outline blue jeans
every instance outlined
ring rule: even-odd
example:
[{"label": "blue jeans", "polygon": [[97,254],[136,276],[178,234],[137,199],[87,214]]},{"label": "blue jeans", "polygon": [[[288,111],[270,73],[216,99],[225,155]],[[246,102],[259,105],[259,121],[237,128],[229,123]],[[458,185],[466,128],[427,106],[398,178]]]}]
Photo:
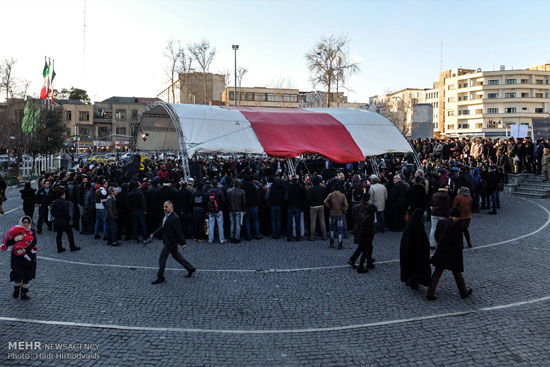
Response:
[{"label": "blue jeans", "polygon": [[384,211],[377,211],[376,214],[376,221],[377,223],[375,224],[377,231],[381,232],[384,231],[385,226],[384,217]]},{"label": "blue jeans", "polygon": [[490,195],[492,207],[492,211],[496,212],[497,207],[501,206],[500,205],[500,203],[498,191],[493,191]]},{"label": "blue jeans", "polygon": [[252,238],[251,227],[250,221],[251,222],[252,221],[254,225],[255,233],[256,237],[260,236],[260,225],[259,220],[258,207],[247,207],[247,212],[244,219],[245,227],[248,238]]},{"label": "blue jeans", "polygon": [[106,223],[107,230],[106,231],[107,241],[108,245],[112,245],[112,244],[117,242],[117,220],[111,217],[107,217],[105,221]]},{"label": "blue jeans", "polygon": [[220,244],[221,243],[225,242],[224,234],[223,213],[222,211],[221,211],[217,213],[208,213],[209,220],[208,231],[208,240],[211,244],[212,243],[214,239],[214,226],[216,222],[218,226]]},{"label": "blue jeans", "polygon": [[94,234],[97,235],[99,234],[100,226],[101,224],[103,232],[103,236],[106,237],[107,235],[107,223],[105,219],[105,209],[96,209],[96,216],[95,229]]},{"label": "blue jeans", "polygon": [[282,210],[281,206],[272,206],[270,210],[271,216],[272,236],[276,238],[280,237],[281,231],[281,224]]},{"label": "blue jeans", "polygon": [[132,211],[131,215],[132,219],[133,235],[134,239],[138,240],[138,227],[140,227],[143,238],[143,240],[147,240],[147,230],[145,216],[144,212],[140,210],[135,210],[137,211]]},{"label": "blue jeans", "polygon": [[330,245],[333,246],[334,244],[334,238],[335,226],[338,234],[338,245],[341,246],[343,242],[343,229],[345,216],[341,215],[330,215],[329,217],[330,239]]},{"label": "blue jeans", "polygon": [[296,229],[296,237],[297,239],[301,238],[300,233],[300,209],[298,208],[288,208],[288,220],[287,233],[287,237],[290,238],[292,237],[293,229],[293,221]]},{"label": "blue jeans", "polygon": [[238,240],[240,240],[241,226],[241,221],[244,214],[243,212],[230,212],[230,238]]}]

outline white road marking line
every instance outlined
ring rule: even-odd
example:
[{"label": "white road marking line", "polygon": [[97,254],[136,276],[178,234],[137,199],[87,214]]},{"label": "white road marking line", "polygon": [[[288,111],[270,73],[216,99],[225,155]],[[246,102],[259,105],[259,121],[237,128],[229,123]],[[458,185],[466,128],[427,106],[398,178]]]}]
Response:
[{"label": "white road marking line", "polygon": [[386,320],[382,321],[360,324],[345,325],[341,326],[318,328],[290,329],[259,329],[255,330],[237,329],[212,329],[169,327],[156,327],[104,324],[46,320],[16,318],[0,316],[0,321],[11,322],[16,322],[47,325],[77,327],[104,329],[108,329],[136,331],[171,332],[223,334],[295,334],[325,332],[342,331],[406,323],[473,314],[473,313],[494,311],[547,301],[550,300],[550,296],[547,296],[539,298],[507,304],[485,307],[476,309],[421,316],[403,319]]},{"label": "white road marking line", "polygon": [[[283,273],[303,271],[325,270],[343,268],[349,267],[349,265],[337,265],[333,266],[324,266],[299,268],[277,269],[197,269],[197,272],[209,272],[213,273],[217,272],[248,273]],[[464,251],[472,251],[478,249],[497,246],[516,241],[533,235],[541,231],[549,225],[550,225],[550,211],[541,205],[530,200],[526,200],[543,209],[547,214],[547,221],[539,228],[527,234],[511,239],[491,244],[473,247],[473,248],[464,249]],[[38,256],[39,259],[61,262],[70,264],[103,267],[134,269],[157,270],[159,269],[156,267],[110,264],[100,264],[63,260],[54,258]],[[392,260],[378,261],[374,264],[383,264],[400,262],[398,258]],[[186,271],[182,268],[166,268],[166,270],[175,271]]]},{"label": "white road marking line", "polygon": [[18,206],[20,207],[17,207],[8,211],[3,214],[6,215],[14,211],[22,208],[22,206]]}]

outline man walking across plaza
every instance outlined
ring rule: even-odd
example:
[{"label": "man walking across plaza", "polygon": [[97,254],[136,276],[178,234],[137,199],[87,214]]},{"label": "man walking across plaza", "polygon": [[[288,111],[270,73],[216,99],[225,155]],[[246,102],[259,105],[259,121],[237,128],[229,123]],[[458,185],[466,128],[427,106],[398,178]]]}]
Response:
[{"label": "man walking across plaza", "polygon": [[57,195],[57,199],[52,203],[51,208],[51,213],[54,218],[54,228],[56,232],[56,241],[58,253],[64,252],[65,250],[62,245],[62,235],[64,231],[67,234],[69,242],[70,247],[70,251],[74,252],[81,249],[75,245],[73,232],[70,223],[71,218],[70,217],[69,205],[65,198],[65,191],[58,191],[56,195]]},{"label": "man walking across plaza", "polygon": [[466,288],[465,282],[462,273],[464,271],[463,258],[463,237],[459,223],[461,214],[459,208],[452,208],[449,213],[449,217],[438,221],[435,237],[438,245],[431,262],[435,265],[435,270],[432,275],[431,283],[427,291],[427,298],[430,300],[436,300],[435,291],[440,278],[444,270],[448,270],[452,271],[461,298],[466,298],[472,294],[472,290]]},{"label": "man walking across plaza", "polygon": [[159,259],[159,269],[157,275],[157,279],[151,283],[154,284],[158,284],[165,281],[164,273],[168,256],[171,254],[173,258],[183,266],[188,272],[187,277],[191,277],[196,270],[190,263],[186,261],[180,253],[177,246],[179,243],[184,249],[186,246],[186,241],[182,231],[180,218],[174,212],[173,202],[169,201],[166,201],[163,206],[165,216],[162,221],[162,226],[149,236],[152,238],[157,231],[162,231],[163,247]]},{"label": "man walking across plaza", "polygon": [[329,218],[330,240],[330,247],[334,247],[334,232],[336,227],[338,234],[338,248],[343,249],[343,234],[344,220],[348,207],[346,196],[342,192],[342,187],[340,183],[334,185],[334,191],[328,195],[323,204],[329,209]]}]

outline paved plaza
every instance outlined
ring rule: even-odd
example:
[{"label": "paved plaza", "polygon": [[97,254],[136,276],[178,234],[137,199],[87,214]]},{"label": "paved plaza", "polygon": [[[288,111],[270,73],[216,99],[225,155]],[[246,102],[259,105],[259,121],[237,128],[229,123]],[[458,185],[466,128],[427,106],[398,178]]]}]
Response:
[{"label": "paved plaza", "polygon": [[[351,237],[345,241],[343,250],[328,248],[328,242],[318,241],[289,242],[271,239],[222,245],[190,241],[183,254],[198,270],[192,278],[184,278],[186,272],[170,258],[165,283],[152,286],[162,242],[156,240],[145,247],[125,240],[121,247],[111,247],[91,236],[74,235],[81,252],[57,254],[54,233],[46,230],[38,239],[39,252],[37,278],[30,283],[29,301],[11,299],[12,284],[8,283],[9,254],[0,252],[0,366],[34,366],[85,365],[118,366],[299,366],[550,366],[550,200],[528,200],[504,195],[498,216],[475,213],[470,227],[474,248],[464,251],[466,285],[475,291],[466,301],[459,297],[452,275],[445,272],[437,289],[437,301],[426,301],[424,288],[416,292],[399,282],[399,245],[401,234],[388,232],[376,235],[374,241],[375,269],[361,275],[345,264],[355,247]],[[17,189],[9,188],[4,206],[7,215],[0,217],[0,233],[4,234],[23,214]],[[42,350],[13,350],[8,342],[41,342]],[[63,344],[60,355],[43,347],[51,343]],[[77,343],[93,349],[73,350]],[[36,352],[43,352],[43,360],[37,360]]]}]

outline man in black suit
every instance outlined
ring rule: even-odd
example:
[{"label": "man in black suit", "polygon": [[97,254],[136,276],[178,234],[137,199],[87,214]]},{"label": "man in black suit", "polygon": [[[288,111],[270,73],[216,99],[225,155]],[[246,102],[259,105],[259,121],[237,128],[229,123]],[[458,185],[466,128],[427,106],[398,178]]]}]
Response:
[{"label": "man in black suit", "polygon": [[170,201],[166,201],[163,206],[165,215],[162,221],[162,226],[149,236],[152,238],[157,231],[162,230],[162,236],[164,245],[159,258],[159,269],[157,275],[157,279],[151,283],[154,284],[158,284],[165,281],[164,274],[167,258],[169,254],[188,271],[187,277],[191,277],[196,270],[191,264],[184,259],[178,250],[177,245],[181,244],[184,249],[186,246],[186,241],[182,232],[180,219],[174,211],[173,203]]}]

